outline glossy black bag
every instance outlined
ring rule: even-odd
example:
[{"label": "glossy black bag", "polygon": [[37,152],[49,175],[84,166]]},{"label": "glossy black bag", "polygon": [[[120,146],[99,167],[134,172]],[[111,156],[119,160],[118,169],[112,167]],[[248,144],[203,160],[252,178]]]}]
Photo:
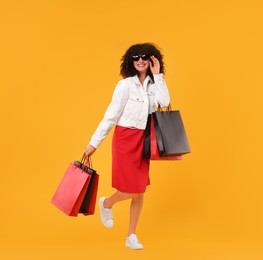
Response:
[{"label": "glossy black bag", "polygon": [[191,152],[188,140],[182,118],[179,110],[172,111],[170,105],[167,110],[161,110],[160,108],[155,112],[153,114],[154,126],[158,147],[159,152],[161,157],[177,155],[183,155]]}]

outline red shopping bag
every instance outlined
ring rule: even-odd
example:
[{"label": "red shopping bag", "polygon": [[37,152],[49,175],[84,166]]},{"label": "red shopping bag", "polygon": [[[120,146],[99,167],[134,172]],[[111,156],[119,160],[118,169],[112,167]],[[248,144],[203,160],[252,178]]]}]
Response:
[{"label": "red shopping bag", "polygon": [[150,136],[150,159],[153,160],[182,160],[182,156],[180,155],[164,156],[160,156],[158,147],[156,138],[156,134],[154,125],[154,121],[152,117],[151,119]]},{"label": "red shopping bag", "polygon": [[96,199],[98,184],[99,176],[96,171],[90,168],[88,164],[86,166],[84,157],[82,157],[81,161],[74,161],[74,163],[70,163],[51,201],[51,203],[61,210],[66,214],[70,216],[77,216],[79,212],[87,215],[94,214]]}]

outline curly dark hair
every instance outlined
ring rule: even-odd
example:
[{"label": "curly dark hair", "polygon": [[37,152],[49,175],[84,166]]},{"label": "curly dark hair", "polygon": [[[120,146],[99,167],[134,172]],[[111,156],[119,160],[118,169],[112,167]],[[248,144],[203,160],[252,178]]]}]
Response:
[{"label": "curly dark hair", "polygon": [[[133,63],[132,56],[145,54],[146,55],[152,56],[152,55],[159,60],[160,66],[160,73],[164,74],[164,70],[163,55],[162,55],[159,47],[152,43],[140,43],[131,46],[122,57],[121,61],[122,61],[120,68],[120,73],[123,78],[130,77],[134,76],[138,74],[137,70],[134,68]],[[153,81],[154,81],[152,73],[149,66],[147,71],[147,75],[149,75]]]}]

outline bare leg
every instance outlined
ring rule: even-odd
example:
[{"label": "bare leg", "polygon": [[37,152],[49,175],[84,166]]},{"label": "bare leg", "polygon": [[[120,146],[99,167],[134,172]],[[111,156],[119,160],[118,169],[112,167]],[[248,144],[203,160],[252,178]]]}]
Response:
[{"label": "bare leg", "polygon": [[106,208],[110,208],[116,203],[124,200],[131,199],[134,197],[135,197],[139,194],[129,193],[125,193],[118,191],[114,193],[111,197],[107,198],[104,202],[104,207]]},{"label": "bare leg", "polygon": [[144,197],[144,196],[143,192],[142,194],[137,194],[137,196],[133,197],[131,202],[130,211],[130,223],[129,227],[128,236],[131,234],[135,234],[136,229],[140,215],[142,209]]},{"label": "bare leg", "polygon": [[118,191],[104,201],[104,207],[106,208],[110,208],[116,203],[124,200],[131,199],[132,199],[130,209],[130,223],[129,228],[128,235],[133,234],[135,234],[136,229],[140,215],[142,208],[143,204],[144,194],[142,193],[138,194],[132,193],[125,193]]}]

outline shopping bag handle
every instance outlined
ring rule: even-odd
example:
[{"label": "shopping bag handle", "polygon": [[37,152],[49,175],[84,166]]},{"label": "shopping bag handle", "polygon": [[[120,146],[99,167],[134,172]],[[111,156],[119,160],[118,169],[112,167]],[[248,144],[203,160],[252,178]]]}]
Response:
[{"label": "shopping bag handle", "polygon": [[169,105],[166,107],[160,107],[162,106],[158,103],[157,111],[159,112],[163,112],[172,111],[172,108],[170,102]]},{"label": "shopping bag handle", "polygon": [[86,166],[90,168],[92,168],[92,164],[91,157],[86,155],[85,152],[84,152],[80,160],[81,163]]}]

